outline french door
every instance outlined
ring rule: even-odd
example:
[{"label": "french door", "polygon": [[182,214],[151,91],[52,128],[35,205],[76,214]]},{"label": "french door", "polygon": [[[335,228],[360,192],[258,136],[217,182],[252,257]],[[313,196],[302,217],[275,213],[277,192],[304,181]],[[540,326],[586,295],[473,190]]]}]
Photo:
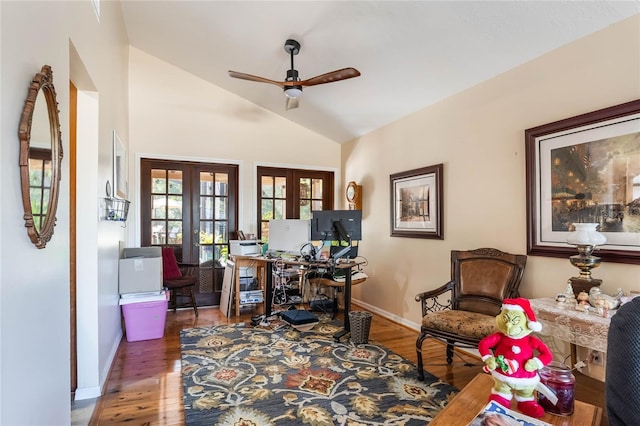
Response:
[{"label": "french door", "polygon": [[229,237],[236,234],[238,219],[238,192],[237,181],[238,169],[236,165],[141,159],[141,238],[142,246],[173,246],[179,262],[193,266],[191,272],[198,274],[199,282],[196,288],[198,306],[219,305],[224,273],[224,266],[229,254]]},{"label": "french door", "polygon": [[269,219],[310,219],[312,210],[324,210],[333,208],[334,176],[333,172],[296,169],[265,167],[257,167],[257,174],[258,197],[257,202],[258,209],[257,226],[259,237],[264,242],[268,241]]}]

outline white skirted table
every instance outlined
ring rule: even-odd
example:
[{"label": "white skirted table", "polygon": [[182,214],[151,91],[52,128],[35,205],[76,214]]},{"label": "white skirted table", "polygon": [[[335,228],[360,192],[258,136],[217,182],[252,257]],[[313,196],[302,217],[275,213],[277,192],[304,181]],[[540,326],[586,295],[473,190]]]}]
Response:
[{"label": "white skirted table", "polygon": [[575,348],[577,346],[585,347],[607,353],[607,337],[611,319],[592,312],[577,311],[573,306],[561,306],[554,299],[548,298],[530,299],[530,303],[538,321],[542,324],[541,336],[551,336],[570,343],[571,349],[572,364],[577,363]]}]

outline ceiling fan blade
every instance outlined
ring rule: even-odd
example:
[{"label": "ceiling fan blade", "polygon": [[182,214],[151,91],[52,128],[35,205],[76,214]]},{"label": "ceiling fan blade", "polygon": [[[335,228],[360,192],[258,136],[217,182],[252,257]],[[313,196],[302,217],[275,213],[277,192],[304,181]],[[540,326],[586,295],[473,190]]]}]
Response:
[{"label": "ceiling fan blade", "polygon": [[299,107],[299,97],[294,98],[286,97],[286,110],[294,109]]},{"label": "ceiling fan blade", "polygon": [[309,79],[295,82],[293,83],[303,86],[310,86],[334,82],[360,76],[361,74],[357,69],[353,68],[345,68],[343,69],[337,70],[313,77]]},{"label": "ceiling fan blade", "polygon": [[258,82],[266,83],[275,85],[279,87],[283,88],[284,86],[283,82],[280,82],[262,77],[252,75],[235,71],[229,70],[228,72],[230,77],[241,79]]}]

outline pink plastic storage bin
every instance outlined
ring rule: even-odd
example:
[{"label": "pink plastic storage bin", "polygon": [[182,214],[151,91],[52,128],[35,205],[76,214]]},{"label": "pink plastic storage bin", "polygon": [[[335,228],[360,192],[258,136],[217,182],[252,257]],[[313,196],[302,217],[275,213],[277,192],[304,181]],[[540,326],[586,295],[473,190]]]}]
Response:
[{"label": "pink plastic storage bin", "polygon": [[128,342],[145,340],[158,339],[164,337],[164,332],[168,303],[165,299],[160,301],[156,301],[132,303],[122,305],[122,310],[125,322],[126,337]]}]

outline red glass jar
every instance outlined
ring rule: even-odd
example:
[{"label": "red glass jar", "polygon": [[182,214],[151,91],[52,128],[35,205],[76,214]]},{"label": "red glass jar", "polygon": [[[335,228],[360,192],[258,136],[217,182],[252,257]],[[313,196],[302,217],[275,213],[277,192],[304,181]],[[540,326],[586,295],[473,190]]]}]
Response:
[{"label": "red glass jar", "polygon": [[538,394],[538,401],[545,411],[549,413],[561,416],[568,416],[572,414],[574,410],[575,388],[575,377],[569,367],[564,364],[555,361],[539,370],[541,382],[545,385],[557,396],[558,400],[555,405],[539,391]]}]

